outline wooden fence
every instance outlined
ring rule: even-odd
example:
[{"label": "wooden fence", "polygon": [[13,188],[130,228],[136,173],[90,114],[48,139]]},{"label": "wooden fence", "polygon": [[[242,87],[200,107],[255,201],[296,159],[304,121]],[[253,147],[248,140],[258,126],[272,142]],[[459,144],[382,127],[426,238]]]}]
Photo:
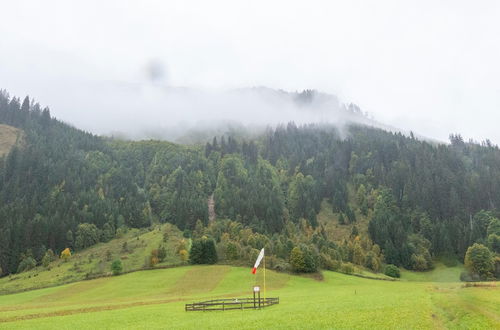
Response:
[{"label": "wooden fence", "polygon": [[274,305],[279,303],[279,297],[274,298],[248,298],[226,299],[218,299],[194,303],[185,305],[185,311],[220,311],[231,310],[258,309]]}]

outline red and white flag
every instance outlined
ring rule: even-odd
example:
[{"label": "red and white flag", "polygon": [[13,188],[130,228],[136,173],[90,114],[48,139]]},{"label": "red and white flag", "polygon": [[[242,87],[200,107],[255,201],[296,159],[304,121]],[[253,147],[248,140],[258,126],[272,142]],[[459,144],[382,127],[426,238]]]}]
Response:
[{"label": "red and white flag", "polygon": [[264,256],[264,248],[262,248],[259,254],[252,270],[252,274],[256,274],[256,271],[260,263]]}]

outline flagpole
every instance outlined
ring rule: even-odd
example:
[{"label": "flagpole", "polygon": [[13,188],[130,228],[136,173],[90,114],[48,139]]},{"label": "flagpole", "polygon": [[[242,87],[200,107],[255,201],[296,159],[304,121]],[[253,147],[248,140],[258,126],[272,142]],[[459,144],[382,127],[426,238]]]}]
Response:
[{"label": "flagpole", "polygon": [[264,265],[264,306],[266,303],[266,269],[265,256],[265,252],[264,255],[264,259],[263,257]]}]

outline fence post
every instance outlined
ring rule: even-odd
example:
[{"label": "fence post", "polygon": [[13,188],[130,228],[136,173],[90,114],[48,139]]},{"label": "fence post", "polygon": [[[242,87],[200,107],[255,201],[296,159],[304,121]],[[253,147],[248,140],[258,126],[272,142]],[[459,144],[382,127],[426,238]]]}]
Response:
[{"label": "fence post", "polygon": [[225,302],[223,300],[223,312],[225,309]]}]

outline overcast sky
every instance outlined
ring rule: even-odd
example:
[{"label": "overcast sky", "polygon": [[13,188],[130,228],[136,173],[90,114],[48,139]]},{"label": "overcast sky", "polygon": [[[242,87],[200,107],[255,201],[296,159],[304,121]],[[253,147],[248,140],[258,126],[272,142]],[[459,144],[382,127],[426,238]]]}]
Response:
[{"label": "overcast sky", "polygon": [[[0,87],[17,96],[28,94],[44,105],[48,105],[56,117],[102,134],[111,123],[100,118],[112,118],[122,111],[131,119],[146,108],[155,108],[155,97],[142,86],[151,83],[151,68],[154,62],[155,83],[215,90],[252,86],[266,86],[294,91],[309,88],[335,94],[344,102],[355,102],[381,122],[445,141],[452,131],[477,140],[488,138],[500,145],[500,1],[310,1],[143,1],[31,1],[2,1],[0,25]],[[141,89],[140,96],[130,97],[136,87]]]}]

